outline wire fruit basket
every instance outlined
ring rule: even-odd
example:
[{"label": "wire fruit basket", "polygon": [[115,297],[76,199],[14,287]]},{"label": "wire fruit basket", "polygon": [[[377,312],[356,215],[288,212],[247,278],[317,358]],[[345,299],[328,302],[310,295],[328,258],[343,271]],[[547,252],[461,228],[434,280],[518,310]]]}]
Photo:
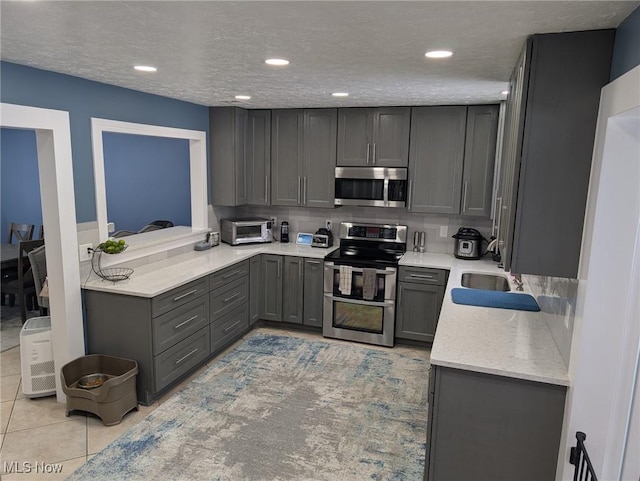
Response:
[{"label": "wire fruit basket", "polygon": [[[93,251],[91,263],[93,272],[101,278],[108,281],[116,282],[128,279],[133,273],[135,269],[124,267],[103,268],[101,265],[103,254],[110,255],[115,255],[116,253],[105,252],[99,246]],[[124,251],[129,246],[125,245],[118,253]]]}]

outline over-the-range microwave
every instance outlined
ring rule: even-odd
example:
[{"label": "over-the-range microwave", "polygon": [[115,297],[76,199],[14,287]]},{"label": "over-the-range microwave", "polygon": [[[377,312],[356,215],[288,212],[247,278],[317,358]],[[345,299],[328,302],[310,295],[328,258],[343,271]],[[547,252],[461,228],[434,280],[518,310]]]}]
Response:
[{"label": "over-the-range microwave", "polygon": [[232,245],[236,245],[252,243],[261,243],[272,242],[273,238],[272,231],[272,224],[270,220],[261,218],[239,218],[235,219],[223,219],[220,221],[221,233],[221,240],[226,243]]},{"label": "over-the-range microwave", "polygon": [[407,198],[407,168],[366,167],[335,167],[335,205],[347,205],[389,207],[405,207]]}]

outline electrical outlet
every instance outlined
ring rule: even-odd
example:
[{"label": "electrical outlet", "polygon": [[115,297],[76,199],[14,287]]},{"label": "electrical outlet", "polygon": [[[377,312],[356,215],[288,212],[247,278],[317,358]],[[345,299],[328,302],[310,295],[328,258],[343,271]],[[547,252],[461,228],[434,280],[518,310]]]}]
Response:
[{"label": "electrical outlet", "polygon": [[330,232],[332,229],[332,221],[330,220],[326,220],[326,227]]},{"label": "electrical outlet", "polygon": [[79,246],[79,260],[82,261],[86,261],[91,260],[93,251],[93,245],[90,243],[86,244],[83,244]]},{"label": "electrical outlet", "polygon": [[440,226],[440,237],[448,237],[448,226],[444,225],[446,226]]},{"label": "electrical outlet", "polygon": [[275,229],[277,225],[277,217],[272,216],[271,218],[270,216],[270,220],[272,224],[272,229]]}]

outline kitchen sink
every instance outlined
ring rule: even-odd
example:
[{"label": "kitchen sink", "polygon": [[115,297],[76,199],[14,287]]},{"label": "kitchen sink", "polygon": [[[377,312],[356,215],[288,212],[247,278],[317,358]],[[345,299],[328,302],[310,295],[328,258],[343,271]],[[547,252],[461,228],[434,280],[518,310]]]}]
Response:
[{"label": "kitchen sink", "polygon": [[468,273],[463,273],[461,280],[461,286],[469,288],[496,291],[510,291],[509,282],[507,278],[501,276],[488,274]]}]

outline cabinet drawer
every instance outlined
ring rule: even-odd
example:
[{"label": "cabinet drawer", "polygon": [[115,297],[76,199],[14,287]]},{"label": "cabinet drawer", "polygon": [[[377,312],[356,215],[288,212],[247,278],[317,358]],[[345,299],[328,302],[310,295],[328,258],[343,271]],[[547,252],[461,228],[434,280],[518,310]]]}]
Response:
[{"label": "cabinet drawer", "polygon": [[249,281],[249,277],[247,276],[232,282],[226,286],[218,288],[210,293],[210,303],[211,321],[216,320],[240,306],[248,303]]},{"label": "cabinet drawer", "polygon": [[205,277],[189,283],[153,298],[152,301],[152,317],[156,317],[187,303],[209,291],[208,283],[208,279]]},{"label": "cabinet drawer", "polygon": [[156,318],[152,319],[153,331],[153,354],[157,355],[209,324],[209,295],[203,295],[188,303]]},{"label": "cabinet drawer", "polygon": [[214,273],[209,276],[209,287],[212,291],[220,287],[224,286],[233,281],[249,274],[249,259],[241,262]]},{"label": "cabinet drawer", "polygon": [[205,327],[180,342],[154,358],[155,384],[155,390],[159,391],[166,387],[181,376],[207,359],[210,353],[210,335],[209,328]]},{"label": "cabinet drawer", "polygon": [[399,273],[399,277],[398,281],[403,282],[413,282],[427,284],[444,286],[446,283],[449,271],[440,269],[413,267],[400,266]]},{"label": "cabinet drawer", "polygon": [[222,318],[211,323],[210,327],[211,331],[211,351],[212,353],[225,346],[244,333],[249,328],[248,317],[248,306],[245,304]]}]

